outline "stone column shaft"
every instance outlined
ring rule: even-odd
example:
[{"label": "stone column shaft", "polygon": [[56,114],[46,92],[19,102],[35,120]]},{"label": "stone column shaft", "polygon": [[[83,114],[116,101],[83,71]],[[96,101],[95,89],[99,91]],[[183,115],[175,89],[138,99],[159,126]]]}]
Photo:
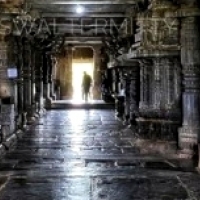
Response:
[{"label": "stone column shaft", "polygon": [[39,113],[41,116],[44,112],[44,96],[43,98],[44,92],[43,77],[43,72],[44,58],[41,51],[40,53],[39,51],[38,57],[39,59],[38,64],[37,68],[38,66],[38,95],[39,109]]},{"label": "stone column shaft", "polygon": [[0,101],[1,105],[0,114],[0,121],[1,129],[0,142],[6,141],[5,140],[14,132],[15,124],[14,101],[13,103],[14,97],[14,88],[12,83],[11,85],[11,82],[8,77],[7,71],[9,67],[9,62],[10,58],[9,55],[9,51],[11,51],[11,48],[9,43],[5,41],[5,38],[0,36]]},{"label": "stone column shaft", "polygon": [[174,91],[176,86],[174,80],[174,71],[175,69],[173,59],[164,58],[166,59],[162,59],[162,65],[161,65],[163,69],[162,70],[161,75],[162,73],[161,88],[162,97],[161,102],[161,107],[164,109],[168,110],[170,107],[174,102],[175,97],[174,95]]},{"label": "stone column shaft", "polygon": [[130,74],[130,123],[134,125],[136,124],[136,117],[138,117],[139,107],[139,100],[141,95],[140,94],[140,72],[139,63],[136,64],[136,65],[132,67]]},{"label": "stone column shaft", "polygon": [[45,55],[44,62],[44,69],[43,73],[44,77],[43,76],[44,84],[44,95],[45,101],[46,106],[50,106],[51,104],[52,98],[51,100],[51,95],[52,79],[52,66],[51,61],[50,54],[45,54],[44,57]]},{"label": "stone column shaft", "polygon": [[153,60],[153,80],[152,95],[153,95],[152,97],[153,103],[152,101],[153,105],[152,103],[153,108],[157,110],[158,109],[159,111],[161,104],[161,99],[162,101],[161,94],[162,96],[161,83],[161,68],[160,70],[161,64],[161,59],[156,58],[156,59]]},{"label": "stone column shaft", "polygon": [[183,118],[182,127],[179,131],[179,146],[184,154],[190,155],[192,156],[195,147],[199,141],[200,135],[200,69],[200,33],[199,18],[195,17],[188,17],[182,18],[181,41],[181,61],[183,69],[183,82],[184,90],[182,96],[183,108]]},{"label": "stone column shaft", "polygon": [[26,38],[23,38],[23,73],[23,96],[24,102],[23,100],[24,106],[23,104],[24,112],[23,119],[24,123],[24,127],[27,123],[27,118],[29,122],[29,120],[31,116],[32,113],[31,112],[32,105],[31,104],[31,48],[29,42]]},{"label": "stone column shaft", "polygon": [[23,124],[22,119],[24,107],[23,98],[23,58],[22,53],[23,55],[22,48],[22,43],[21,38],[17,38],[16,41],[17,39],[18,55],[17,53],[18,58],[18,62],[17,66],[18,72],[17,91],[18,95],[17,94],[18,98],[18,115],[17,120],[18,126],[20,129]]}]

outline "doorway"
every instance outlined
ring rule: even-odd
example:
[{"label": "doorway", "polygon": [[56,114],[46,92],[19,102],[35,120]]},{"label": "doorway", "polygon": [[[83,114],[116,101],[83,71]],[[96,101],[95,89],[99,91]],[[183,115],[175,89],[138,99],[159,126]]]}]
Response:
[{"label": "doorway", "polygon": [[[91,76],[91,77],[93,81],[93,77],[94,65],[92,62],[85,62],[81,63],[77,62],[73,62],[72,65],[72,78],[73,96],[73,102],[82,102],[82,87],[81,87],[83,75],[84,71]],[[91,100],[93,99],[92,88],[92,86],[90,90],[89,100]]]}]

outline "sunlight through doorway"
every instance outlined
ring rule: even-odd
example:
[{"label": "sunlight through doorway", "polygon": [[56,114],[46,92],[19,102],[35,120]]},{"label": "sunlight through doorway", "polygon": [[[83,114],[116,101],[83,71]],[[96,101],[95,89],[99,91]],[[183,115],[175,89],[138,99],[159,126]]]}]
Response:
[{"label": "sunlight through doorway", "polygon": [[[73,95],[73,102],[82,102],[82,87],[81,87],[83,75],[84,71],[91,76],[91,77],[93,81],[93,73],[94,67],[93,63],[80,63],[74,62],[72,65],[72,77]],[[92,88],[91,86],[89,100],[92,100]]]}]

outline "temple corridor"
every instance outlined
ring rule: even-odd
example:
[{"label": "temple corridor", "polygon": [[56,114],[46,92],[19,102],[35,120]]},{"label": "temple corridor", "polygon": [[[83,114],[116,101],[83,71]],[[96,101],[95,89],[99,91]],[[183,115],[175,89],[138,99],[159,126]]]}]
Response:
[{"label": "temple corridor", "polygon": [[33,200],[143,200],[200,200],[200,58],[200,0],[194,0],[41,0],[0,0],[0,200],[28,199]]},{"label": "temple corridor", "polygon": [[0,164],[0,200],[14,200],[18,199],[23,200],[93,200],[147,200],[198,200],[200,196],[199,186],[200,182],[200,176],[191,168],[182,167],[177,159],[171,159],[163,158],[157,155],[149,156],[147,152],[142,152],[134,145],[136,135],[131,131],[126,129],[119,121],[115,119],[113,110],[77,109],[70,110],[54,110],[48,111],[44,117],[40,119],[36,125],[30,127],[18,143],[15,150],[7,154]]}]

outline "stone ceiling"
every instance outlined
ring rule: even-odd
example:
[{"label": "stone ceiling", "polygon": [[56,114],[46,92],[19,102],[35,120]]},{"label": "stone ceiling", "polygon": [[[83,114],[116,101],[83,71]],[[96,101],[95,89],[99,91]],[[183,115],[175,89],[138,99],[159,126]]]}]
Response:
[{"label": "stone ceiling", "polygon": [[[43,18],[48,27],[54,35],[66,35],[66,42],[75,44],[86,43],[95,44],[100,43],[103,37],[108,37],[121,28],[123,23],[126,18],[126,14],[131,10],[137,9],[137,4],[136,0],[91,0],[87,1],[61,0],[27,0],[25,5],[25,9],[37,12],[38,15]],[[85,9],[83,13],[76,13],[77,6],[81,6]]]}]

